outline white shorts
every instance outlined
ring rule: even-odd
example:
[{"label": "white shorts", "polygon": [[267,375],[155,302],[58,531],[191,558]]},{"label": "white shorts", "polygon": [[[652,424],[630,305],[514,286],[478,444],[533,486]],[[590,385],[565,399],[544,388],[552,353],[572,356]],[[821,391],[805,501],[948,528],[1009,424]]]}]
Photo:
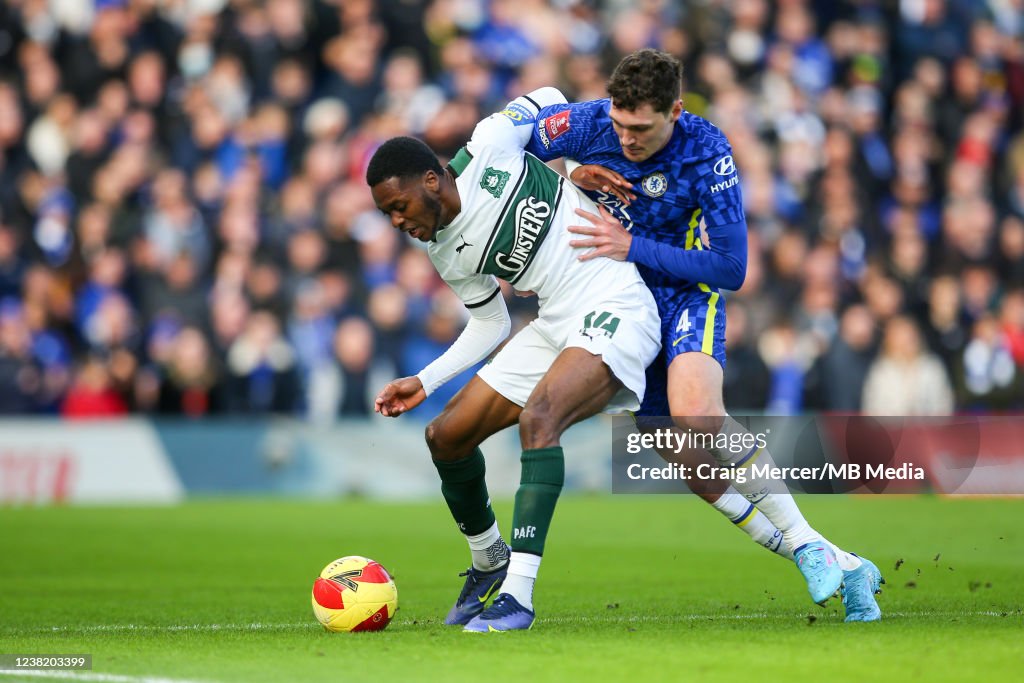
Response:
[{"label": "white shorts", "polygon": [[556,318],[541,315],[513,337],[477,375],[503,396],[519,406],[524,406],[535,388],[562,350],[571,347],[579,347],[599,356],[624,386],[609,402],[604,411],[612,414],[638,410],[644,396],[646,367],[655,359],[660,349],[660,324],[654,300],[646,286],[638,283],[611,295],[589,297],[573,308],[577,313]]}]

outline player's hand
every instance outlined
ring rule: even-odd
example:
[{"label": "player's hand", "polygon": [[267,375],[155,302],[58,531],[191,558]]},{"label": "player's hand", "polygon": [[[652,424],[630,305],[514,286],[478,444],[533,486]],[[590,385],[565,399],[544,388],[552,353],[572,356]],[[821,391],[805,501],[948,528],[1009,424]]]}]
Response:
[{"label": "player's hand", "polygon": [[610,212],[603,206],[599,206],[600,216],[581,209],[576,209],[576,214],[590,221],[592,225],[586,226],[568,226],[568,231],[575,234],[585,235],[590,238],[570,241],[570,246],[577,248],[593,248],[593,250],[579,257],[579,260],[584,261],[599,257],[605,257],[620,261],[625,261],[631,248],[632,236]]},{"label": "player's hand", "polygon": [[413,376],[396,379],[384,386],[375,400],[375,411],[387,417],[396,417],[416,407],[426,399],[426,393],[418,377]]},{"label": "player's hand", "polygon": [[569,179],[577,186],[584,190],[605,192],[614,196],[628,206],[637,196],[631,191],[632,185],[620,174],[615,171],[599,165],[591,164],[584,164],[573,170]]}]

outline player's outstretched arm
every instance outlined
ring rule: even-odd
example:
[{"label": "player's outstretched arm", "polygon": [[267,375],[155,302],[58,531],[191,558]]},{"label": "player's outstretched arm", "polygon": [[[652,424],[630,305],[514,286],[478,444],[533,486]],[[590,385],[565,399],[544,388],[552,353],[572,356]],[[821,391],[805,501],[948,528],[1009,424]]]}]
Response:
[{"label": "player's outstretched arm", "polygon": [[375,399],[375,411],[387,417],[396,417],[414,408],[423,402],[427,396],[421,381],[417,376],[400,378],[386,384]]},{"label": "player's outstretched arm", "polygon": [[745,279],[747,258],[747,227],[745,221],[714,226],[707,228],[711,241],[711,249],[687,249],[637,236],[632,240],[627,260],[641,264],[685,282],[700,282],[711,286],[735,291],[741,287]]},{"label": "player's outstretched arm", "polygon": [[[602,205],[600,215],[578,209],[576,213],[586,220],[586,224],[569,226],[568,231],[586,237],[569,243],[575,248],[592,250],[581,255],[579,260],[587,260],[601,256],[641,264],[677,279],[682,283],[701,282],[710,286],[733,290],[739,289],[745,279],[747,256],[747,228],[738,184],[734,182],[705,188],[700,197],[701,209],[710,222],[705,228],[712,239],[711,249],[689,249],[630,234]],[[572,181],[584,188],[609,192],[610,186],[615,185],[620,192],[611,192],[628,205],[621,195],[628,181],[615,171],[596,165],[581,166],[572,162],[570,172]]]},{"label": "player's outstretched arm", "polygon": [[580,164],[569,158],[565,158],[566,169],[573,184],[584,190],[596,192],[602,192],[613,195],[627,206],[636,199],[636,195],[632,192],[632,185],[624,176],[613,170],[597,164]]},{"label": "player's outstretched arm", "polygon": [[[490,278],[495,291],[487,299],[469,306],[471,317],[466,327],[449,349],[415,376],[399,378],[388,383],[379,393],[375,400],[375,411],[387,417],[396,417],[420,405],[434,390],[487,356],[508,336],[511,328],[511,319],[496,283]],[[457,292],[463,288],[455,281],[454,286]]]},{"label": "player's outstretched arm", "polygon": [[[478,303],[467,305],[471,317],[461,334],[445,352],[417,374],[416,378],[426,397],[443,384],[487,357],[511,332],[511,319],[496,282],[493,282],[494,292],[486,299]],[[458,283],[450,283],[458,294],[459,290]]]},{"label": "player's outstretched arm", "polygon": [[579,257],[581,261],[602,257],[642,264],[685,282],[702,282],[710,286],[733,290],[739,289],[745,278],[747,251],[746,227],[745,222],[714,227],[713,248],[709,250],[687,249],[632,235],[604,207],[599,206],[600,216],[578,208],[577,214],[589,224],[568,226],[568,230],[585,238],[571,241],[569,245],[579,249],[592,249]]}]

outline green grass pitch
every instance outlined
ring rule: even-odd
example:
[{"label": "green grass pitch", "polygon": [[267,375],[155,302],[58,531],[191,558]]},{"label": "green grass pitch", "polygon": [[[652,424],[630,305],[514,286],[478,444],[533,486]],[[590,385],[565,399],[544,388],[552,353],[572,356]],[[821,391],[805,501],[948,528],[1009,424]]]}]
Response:
[{"label": "green grass pitch", "polygon": [[[92,653],[94,670],[52,679],[131,683],[144,680],[197,681],[558,681],[793,680],[910,681],[1017,680],[1024,660],[1024,500],[917,497],[804,497],[800,502],[811,523],[842,546],[875,559],[889,582],[879,599],[886,616],[879,624],[843,624],[837,599],[823,609],[811,604],[796,568],[757,547],[710,508],[690,496],[565,497],[559,504],[536,594],[539,619],[531,632],[477,635],[442,626],[441,620],[458,590],[468,554],[441,501],[412,504],[259,500],[198,501],[167,508],[0,508],[0,653]],[[390,627],[380,634],[328,634],[314,621],[309,604],[312,581],[326,562],[345,554],[363,554],[382,562],[397,578],[400,609]],[[1,672],[0,682],[51,678]],[[510,504],[496,505],[507,530]]]}]

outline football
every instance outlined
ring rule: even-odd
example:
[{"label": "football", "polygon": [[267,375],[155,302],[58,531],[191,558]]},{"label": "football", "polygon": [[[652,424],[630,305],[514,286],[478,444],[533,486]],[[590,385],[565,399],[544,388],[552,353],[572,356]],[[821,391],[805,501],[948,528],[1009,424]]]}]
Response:
[{"label": "football", "polygon": [[333,561],[324,568],[314,583],[312,590],[312,607],[317,620],[330,632],[357,632],[382,630],[389,624],[397,609],[397,588],[391,576],[383,566],[369,558],[358,556],[346,556]]}]

